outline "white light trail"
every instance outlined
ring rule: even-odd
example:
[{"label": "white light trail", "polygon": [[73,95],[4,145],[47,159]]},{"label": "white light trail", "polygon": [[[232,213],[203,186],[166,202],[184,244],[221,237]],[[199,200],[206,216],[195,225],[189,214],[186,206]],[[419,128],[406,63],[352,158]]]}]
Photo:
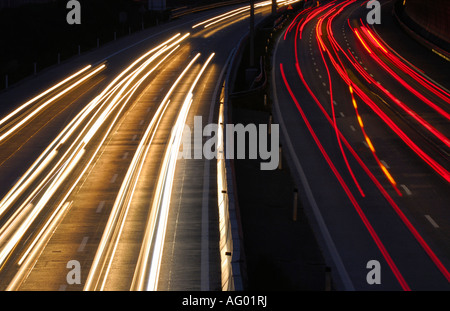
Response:
[{"label": "white light trail", "polygon": [[[78,164],[85,152],[85,147],[95,133],[90,130],[94,124],[98,130],[100,128],[99,117],[106,121],[107,115],[111,114],[118,105],[123,102],[120,108],[98,147],[82,170],[83,175],[99,150],[103,142],[109,134],[122,111],[133,94],[137,89],[137,84],[130,88],[131,81],[136,78],[159,56],[186,38],[188,34],[173,42],[181,35],[176,35],[150,52],[159,51],[125,78],[121,79],[136,65],[137,61],[127,68],[95,98],[81,111],[47,148],[27,172],[0,203],[0,217],[7,210],[44,171],[57,156],[57,163],[52,165],[50,172],[42,177],[38,186],[34,188],[31,194],[22,201],[21,205],[0,230],[0,242],[0,266],[4,262],[31,225],[68,176]],[[92,112],[94,112],[84,129],[77,131],[81,134],[71,139],[71,144],[64,147],[67,152],[58,153],[62,146],[82,123],[87,120]],[[147,76],[180,46],[178,45],[170,51],[154,68],[150,70],[137,82],[139,86]],[[73,184],[69,191],[75,189]],[[150,56],[149,51],[144,56]],[[108,114],[101,113],[108,110]],[[76,182],[80,181],[80,174]],[[33,200],[38,200],[36,205]],[[116,96],[120,93],[124,96]],[[139,60],[144,59],[140,56]],[[36,240],[35,244],[40,243]]]},{"label": "white light trail", "polygon": [[[193,98],[193,91],[200,78],[215,54],[213,53],[207,60],[203,66],[192,84],[190,89],[187,94],[172,131],[168,146],[167,147],[159,177],[144,238],[132,287],[133,290],[156,290],[158,281],[164,241],[167,225],[167,221],[175,169],[181,142],[182,134],[186,120]],[[197,54],[197,59],[200,55],[201,54]]]},{"label": "white light trail", "polygon": [[16,115],[21,111],[33,103],[49,93],[54,90],[71,80],[80,75],[84,72],[92,67],[92,65],[88,65],[74,74],[65,79],[57,84],[38,95],[28,101],[15,110],[9,114],[4,118],[0,120],[0,125],[2,125],[3,124]]},{"label": "white light trail", "polygon": [[74,88],[83,82],[107,67],[103,64],[97,68],[93,71],[73,84],[40,105],[35,109],[29,113],[21,120],[15,124],[8,130],[0,136],[0,143],[7,138],[18,129],[37,114],[51,103],[55,101]]}]

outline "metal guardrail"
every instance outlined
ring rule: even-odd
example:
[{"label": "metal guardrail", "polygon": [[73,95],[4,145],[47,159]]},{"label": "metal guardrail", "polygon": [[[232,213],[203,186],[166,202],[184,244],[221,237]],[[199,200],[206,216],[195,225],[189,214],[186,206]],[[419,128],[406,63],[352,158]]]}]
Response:
[{"label": "metal guardrail", "polygon": [[[219,219],[220,245],[220,253],[222,272],[222,291],[240,291],[244,290],[247,278],[246,271],[246,263],[245,254],[243,246],[243,235],[241,226],[233,160],[225,159],[227,138],[226,135],[225,126],[231,118],[231,113],[229,107],[229,96],[231,92],[231,85],[234,83],[237,73],[249,36],[248,31],[240,40],[231,54],[227,62],[227,71],[225,80],[223,85],[219,111],[217,153],[218,151],[217,164],[217,175],[218,197]],[[264,22],[263,18],[256,26]]]},{"label": "metal guardrail", "polygon": [[245,39],[249,36],[246,34],[240,40],[237,46],[231,54],[227,64],[228,68],[222,92],[219,110],[218,138],[217,151],[219,156],[217,158],[217,176],[218,198],[219,220],[220,248],[222,289],[224,291],[240,291],[244,290],[245,276],[245,258],[242,241],[243,237],[239,215],[239,208],[237,198],[235,177],[233,164],[231,160],[225,158],[226,150],[226,133],[224,129],[229,119],[229,103],[230,84],[233,83],[239,61],[237,61],[242,55],[245,45]]}]

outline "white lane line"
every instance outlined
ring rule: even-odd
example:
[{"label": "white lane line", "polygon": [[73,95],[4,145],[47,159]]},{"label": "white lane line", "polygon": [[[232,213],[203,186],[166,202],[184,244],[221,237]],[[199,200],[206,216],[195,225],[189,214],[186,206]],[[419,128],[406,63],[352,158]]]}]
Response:
[{"label": "white lane line", "polygon": [[110,183],[115,183],[116,180],[118,176],[118,174],[114,174],[110,181]]},{"label": "white lane line", "polygon": [[129,152],[125,152],[122,157],[123,160],[127,159],[129,154]]},{"label": "white lane line", "polygon": [[137,134],[133,135],[132,140],[132,141],[136,141],[136,140],[138,136]]},{"label": "white lane line", "polygon": [[399,185],[401,186],[407,195],[411,195],[412,193],[407,187],[407,186],[403,184]]},{"label": "white lane line", "polygon": [[150,112],[151,111],[151,107],[148,107],[147,110],[147,112]]},{"label": "white lane line", "polygon": [[320,75],[318,75],[319,79],[321,79],[323,77]]},{"label": "white lane line", "polygon": [[102,210],[105,204],[105,201],[101,201],[98,206],[96,210],[96,213],[100,213]]},{"label": "white lane line", "polygon": [[434,228],[439,228],[439,226],[433,219],[430,215],[425,215],[425,218],[431,223]]},{"label": "white lane line", "polygon": [[350,129],[355,132],[356,130],[354,126],[352,125],[350,125]]},{"label": "white lane line", "polygon": [[334,100],[333,99],[333,103],[336,107],[338,105],[336,101]]},{"label": "white lane line", "polygon": [[344,113],[342,112],[340,112],[341,117],[345,117]]},{"label": "white lane line", "polygon": [[89,238],[88,236],[85,236],[82,241],[78,249],[78,252],[82,252],[84,249],[86,245]]},{"label": "white lane line", "polygon": [[140,120],[139,126],[140,125],[141,127],[144,123],[144,120]]},{"label": "white lane line", "polygon": [[383,160],[380,160],[380,161],[383,165],[384,166],[388,169],[390,168],[388,164]]}]

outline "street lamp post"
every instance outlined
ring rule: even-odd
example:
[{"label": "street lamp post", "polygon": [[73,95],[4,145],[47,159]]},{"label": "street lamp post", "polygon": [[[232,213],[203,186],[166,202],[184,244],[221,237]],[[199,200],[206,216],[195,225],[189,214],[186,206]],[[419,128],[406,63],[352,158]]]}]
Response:
[{"label": "street lamp post", "polygon": [[255,65],[254,56],[254,46],[255,34],[254,25],[255,21],[254,14],[254,0],[250,0],[250,45],[250,66],[252,69]]},{"label": "street lamp post", "polygon": [[250,22],[249,29],[250,27],[249,34],[249,62],[248,66],[246,70],[246,82],[250,85],[255,78],[256,76],[257,70],[255,66],[255,33],[255,29],[254,4],[254,0],[250,0]]}]

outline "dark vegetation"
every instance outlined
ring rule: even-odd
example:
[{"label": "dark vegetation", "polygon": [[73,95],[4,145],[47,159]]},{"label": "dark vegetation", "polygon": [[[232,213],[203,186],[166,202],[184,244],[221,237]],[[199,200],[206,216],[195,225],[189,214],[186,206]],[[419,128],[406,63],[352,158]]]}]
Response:
[{"label": "dark vegetation", "polygon": [[81,53],[97,47],[97,40],[102,45],[113,40],[129,34],[170,20],[171,11],[181,6],[197,6],[225,1],[197,0],[190,1],[184,0],[167,0],[167,9],[163,11],[152,11],[148,10],[147,0],[80,0],[81,6],[81,25],[69,25],[66,21],[66,17],[69,11],[66,7],[67,0],[56,0],[45,3],[31,3],[16,7],[0,9],[0,90],[4,89],[6,84],[6,75],[8,75],[8,85],[10,86],[33,74],[35,63],[37,72],[56,64],[58,60],[58,53],[61,62],[78,54],[80,49]]}]

